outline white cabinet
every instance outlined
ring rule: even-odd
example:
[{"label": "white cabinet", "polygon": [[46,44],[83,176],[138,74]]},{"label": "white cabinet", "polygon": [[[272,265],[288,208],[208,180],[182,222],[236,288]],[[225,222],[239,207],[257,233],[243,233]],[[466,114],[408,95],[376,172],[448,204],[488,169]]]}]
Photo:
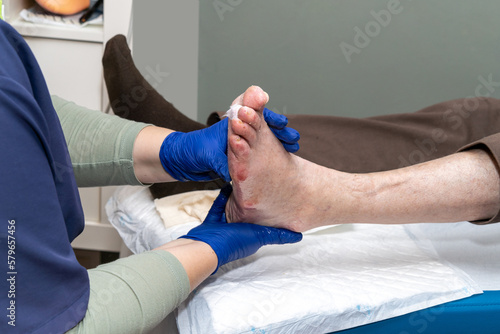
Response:
[{"label": "white cabinet", "polygon": [[[19,15],[22,9],[29,8],[36,3],[32,0],[4,0],[4,19],[14,27],[25,39],[35,55],[44,74],[50,92],[61,97],[91,109],[107,111],[109,103],[103,77],[101,60],[106,41],[117,34],[125,35],[130,43],[132,37],[132,0],[104,0],[104,24],[97,26],[90,25],[82,28],[72,28],[29,23],[22,20]],[[84,232],[73,242],[73,246],[77,248],[104,251],[120,251],[122,244],[120,237],[107,220],[103,208],[110,194],[110,189],[100,188],[81,188],[80,192],[85,213],[86,225]]]}]

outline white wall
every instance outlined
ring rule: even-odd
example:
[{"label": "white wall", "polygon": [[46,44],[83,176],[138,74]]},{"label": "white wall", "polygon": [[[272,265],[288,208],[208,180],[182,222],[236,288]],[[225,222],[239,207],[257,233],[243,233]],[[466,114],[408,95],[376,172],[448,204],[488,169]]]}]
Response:
[{"label": "white wall", "polygon": [[[489,75],[496,84],[492,95],[500,98],[500,42],[498,38],[500,30],[500,2],[496,0],[470,1],[466,0],[262,0],[200,0],[200,46],[198,99],[199,117],[203,121],[212,110],[225,110],[230,102],[249,85],[258,84],[268,91],[271,98],[269,106],[279,112],[294,114],[330,114],[359,117],[389,113],[410,112],[444,100],[474,95],[482,77],[487,80]],[[363,31],[367,28],[372,36],[367,38],[356,32],[358,28]],[[345,56],[342,47],[349,49],[352,45],[350,58]],[[390,19],[380,13],[392,13]],[[483,89],[481,95],[492,93]]]},{"label": "white wall", "polygon": [[133,46],[134,58],[136,65],[148,82],[187,116],[196,119],[197,115],[198,79],[198,44],[199,22],[199,2],[195,0],[170,0],[166,1],[140,0],[134,0],[133,25],[134,33]]}]

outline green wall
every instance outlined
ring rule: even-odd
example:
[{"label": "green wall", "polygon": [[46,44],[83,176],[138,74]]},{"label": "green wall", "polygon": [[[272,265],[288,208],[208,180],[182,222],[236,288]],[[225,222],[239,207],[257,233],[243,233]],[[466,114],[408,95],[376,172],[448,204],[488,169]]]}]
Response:
[{"label": "green wall", "polygon": [[[269,107],[280,113],[293,114],[317,114],[362,117],[388,113],[411,112],[440,101],[479,94],[500,97],[500,1],[494,0],[400,0],[322,0],[203,0],[200,4],[198,119],[204,121],[211,111],[227,109],[232,100],[250,85],[255,84],[264,88],[271,96]],[[489,90],[482,83],[491,79]]]}]

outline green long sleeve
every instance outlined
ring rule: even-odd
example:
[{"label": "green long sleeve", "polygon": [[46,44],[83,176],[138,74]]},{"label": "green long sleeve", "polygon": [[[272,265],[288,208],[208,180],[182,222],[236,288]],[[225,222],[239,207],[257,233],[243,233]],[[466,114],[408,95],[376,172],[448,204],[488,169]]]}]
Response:
[{"label": "green long sleeve", "polygon": [[56,96],[52,96],[52,101],[61,123],[66,140],[73,168],[78,186],[83,187],[117,185],[141,185],[134,172],[132,153],[135,140],[139,132],[149,124],[131,121],[115,116],[82,107]]},{"label": "green long sleeve", "polygon": [[110,334],[114,333],[125,334],[146,333],[156,326],[188,296],[190,288],[188,276],[180,262],[171,254],[162,250],[156,250],[124,258],[89,270],[90,286],[90,296],[88,308],[84,319],[74,328],[67,333],[78,334],[95,333]]}]

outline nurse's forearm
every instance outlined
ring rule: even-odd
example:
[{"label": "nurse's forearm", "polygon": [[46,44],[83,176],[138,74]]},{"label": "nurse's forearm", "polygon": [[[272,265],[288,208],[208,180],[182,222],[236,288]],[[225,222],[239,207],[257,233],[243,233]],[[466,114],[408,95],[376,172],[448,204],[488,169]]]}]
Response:
[{"label": "nurse's forearm", "polygon": [[159,150],[166,136],[172,132],[171,130],[124,119],[80,106],[56,96],[52,96],[54,107],[57,112],[64,132],[72,162],[73,169],[79,186],[98,186],[131,184],[132,185],[175,181],[162,167],[159,157]]},{"label": "nurse's forearm", "polygon": [[169,134],[173,132],[172,130],[154,126],[148,126],[140,131],[135,141],[133,151],[133,157],[134,171],[136,176],[139,181],[145,184],[152,183],[177,181],[164,170],[159,157],[160,148],[164,140]]},{"label": "nurse's forearm", "polygon": [[187,239],[178,239],[154,249],[169,252],[177,258],[184,268],[188,276],[190,284],[190,292],[213,273],[217,267],[218,261],[217,256],[210,246],[204,242]]},{"label": "nurse's forearm", "polygon": [[377,173],[352,175],[352,192],[359,201],[358,206],[359,211],[351,213],[351,222],[384,223],[448,222],[459,221],[472,221],[489,219],[497,214],[500,204],[500,183],[497,167],[487,152],[480,150],[472,150],[455,154],[439,159],[401,169]]},{"label": "nurse's forearm", "polygon": [[151,125],[131,121],[80,106],[53,95],[52,100],[62,126],[70,155],[72,167],[79,187],[118,185],[141,185],[134,172],[133,147],[143,129]]}]

